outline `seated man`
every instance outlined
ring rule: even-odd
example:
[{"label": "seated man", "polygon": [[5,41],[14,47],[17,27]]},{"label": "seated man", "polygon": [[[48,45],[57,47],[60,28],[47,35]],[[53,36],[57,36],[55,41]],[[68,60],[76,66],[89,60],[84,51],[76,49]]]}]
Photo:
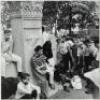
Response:
[{"label": "seated man", "polygon": [[43,51],[41,50],[43,50],[41,46],[37,46],[35,49],[35,53],[32,58],[32,62],[34,66],[36,71],[40,74],[46,76],[48,76],[49,81],[48,79],[50,87],[53,88],[52,86],[53,78],[53,74],[54,74],[52,69],[48,68],[51,66],[46,63],[46,57],[43,55]]},{"label": "seated man", "polygon": [[17,87],[16,96],[15,94],[15,99],[39,99],[40,97],[41,90],[40,89],[38,86],[34,85],[31,83],[29,77],[30,79],[30,75],[26,73],[22,73],[24,74],[21,76],[21,80],[18,84]]},{"label": "seated man", "polygon": [[22,71],[22,61],[21,57],[17,55],[12,52],[13,46],[13,41],[12,37],[11,32],[10,30],[5,30],[4,33],[4,40],[2,42],[3,56],[5,59],[6,63],[15,62],[17,65],[17,69],[19,77],[20,76]]}]

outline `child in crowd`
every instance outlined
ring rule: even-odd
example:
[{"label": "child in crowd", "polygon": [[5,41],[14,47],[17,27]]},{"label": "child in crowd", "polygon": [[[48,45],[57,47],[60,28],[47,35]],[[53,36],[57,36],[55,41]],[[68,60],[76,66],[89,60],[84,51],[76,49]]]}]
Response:
[{"label": "child in crowd", "polygon": [[16,92],[15,99],[39,99],[40,97],[41,90],[40,89],[38,86],[34,85],[30,82],[30,75],[28,73],[24,73],[21,75],[21,79],[17,86],[17,91]]}]

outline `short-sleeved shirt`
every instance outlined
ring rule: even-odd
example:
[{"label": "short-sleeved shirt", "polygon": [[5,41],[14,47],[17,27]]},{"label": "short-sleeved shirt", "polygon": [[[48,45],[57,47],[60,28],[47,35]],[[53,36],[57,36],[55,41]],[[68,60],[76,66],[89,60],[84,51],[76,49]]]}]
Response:
[{"label": "short-sleeved shirt", "polygon": [[65,54],[68,53],[69,48],[73,46],[73,42],[71,41],[65,41],[64,43],[60,43],[59,46],[59,51],[61,54]]}]

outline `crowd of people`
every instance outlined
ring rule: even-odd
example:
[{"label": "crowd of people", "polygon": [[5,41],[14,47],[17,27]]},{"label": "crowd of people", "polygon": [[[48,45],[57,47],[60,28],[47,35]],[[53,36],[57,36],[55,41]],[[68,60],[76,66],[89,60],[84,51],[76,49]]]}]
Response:
[{"label": "crowd of people", "polygon": [[[43,98],[48,98],[47,92],[49,86],[51,89],[55,89],[55,82],[61,84],[67,92],[69,87],[73,87],[73,85],[71,81],[74,77],[75,76],[79,76],[79,77],[84,79],[87,83],[87,87],[89,87],[88,80],[84,75],[84,73],[91,71],[91,70],[99,68],[99,47],[94,41],[89,38],[82,39],[82,38],[67,36],[69,35],[65,35],[55,39],[57,44],[56,49],[57,50],[56,57],[57,61],[54,60],[54,57],[52,45],[53,45],[51,40],[50,39],[49,35],[45,33],[42,35],[46,34],[44,42],[42,46],[41,45],[37,45],[34,50],[34,53],[31,58],[31,65],[32,75],[35,76],[36,80],[36,85],[30,82],[30,74],[28,73],[24,73],[22,67],[22,61],[21,57],[13,53],[13,42],[12,35],[10,30],[5,30],[4,32],[4,36],[3,40],[1,44],[2,56],[1,54],[2,62],[1,60],[2,66],[2,98],[9,98],[9,94],[8,93],[5,97],[5,90],[9,93],[10,89],[5,86],[6,84],[4,83],[8,82],[9,84],[13,84],[12,83],[16,85],[15,94],[15,98],[20,99],[25,99],[38,98],[36,99]],[[13,78],[6,78],[5,75],[5,67],[10,61],[10,63],[15,62],[17,65],[18,79],[15,80],[19,80],[14,83],[13,82]],[[43,31],[44,33],[44,28],[43,27]],[[91,88],[93,86],[92,84]],[[13,92],[14,94],[14,89]],[[66,84],[67,82],[67,86]]]}]

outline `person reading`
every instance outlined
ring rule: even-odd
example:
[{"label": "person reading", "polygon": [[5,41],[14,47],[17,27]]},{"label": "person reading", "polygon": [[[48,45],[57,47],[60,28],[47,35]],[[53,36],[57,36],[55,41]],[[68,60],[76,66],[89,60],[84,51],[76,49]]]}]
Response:
[{"label": "person reading", "polygon": [[23,73],[23,76],[22,74],[21,79],[17,86],[17,90],[15,95],[15,99],[39,99],[40,98],[40,94],[41,92],[40,87],[39,87],[35,85],[30,82],[30,75],[27,73]]}]

